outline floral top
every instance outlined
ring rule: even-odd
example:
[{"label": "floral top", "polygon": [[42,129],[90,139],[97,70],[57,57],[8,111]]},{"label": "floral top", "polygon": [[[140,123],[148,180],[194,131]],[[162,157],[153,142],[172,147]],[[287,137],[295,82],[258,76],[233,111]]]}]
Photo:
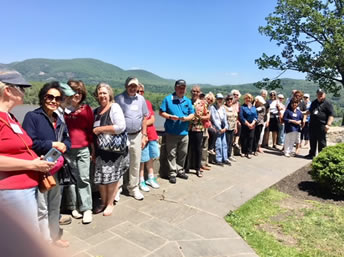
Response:
[{"label": "floral top", "polygon": [[195,110],[195,114],[193,119],[190,123],[190,131],[194,131],[201,132],[205,130],[204,123],[206,121],[202,121],[200,117],[200,116],[204,116],[209,114],[208,105],[206,101],[207,100],[203,100],[197,99],[194,103],[193,105]]},{"label": "floral top", "polygon": [[229,130],[231,131],[235,129],[238,117],[238,112],[236,112],[235,108],[232,106],[229,107],[229,106],[224,105],[225,110],[227,115],[228,129]]}]

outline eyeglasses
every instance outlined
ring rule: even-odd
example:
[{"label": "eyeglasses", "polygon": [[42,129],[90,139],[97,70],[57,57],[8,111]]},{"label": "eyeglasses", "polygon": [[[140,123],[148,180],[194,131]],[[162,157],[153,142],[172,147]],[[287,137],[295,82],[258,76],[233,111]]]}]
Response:
[{"label": "eyeglasses", "polygon": [[191,90],[192,93],[200,93],[200,91],[195,90]]},{"label": "eyeglasses", "polygon": [[60,102],[62,101],[62,97],[60,96],[55,96],[50,94],[46,94],[44,98],[46,100],[50,102],[51,102],[55,99],[56,102]]},{"label": "eyeglasses", "polygon": [[239,94],[232,94],[235,96],[239,96]]},{"label": "eyeglasses", "polygon": [[225,100],[230,101],[234,100],[232,99],[234,98],[228,98]]},{"label": "eyeglasses", "polygon": [[137,93],[144,93],[144,90],[138,90]]},{"label": "eyeglasses", "polygon": [[304,99],[308,99],[308,97],[303,97]]}]

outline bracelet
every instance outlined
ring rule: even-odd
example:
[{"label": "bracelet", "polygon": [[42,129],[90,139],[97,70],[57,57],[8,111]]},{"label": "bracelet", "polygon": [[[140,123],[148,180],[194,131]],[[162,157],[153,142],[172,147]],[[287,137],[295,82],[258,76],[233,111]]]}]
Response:
[{"label": "bracelet", "polygon": [[147,137],[147,134],[143,134],[143,136]]}]

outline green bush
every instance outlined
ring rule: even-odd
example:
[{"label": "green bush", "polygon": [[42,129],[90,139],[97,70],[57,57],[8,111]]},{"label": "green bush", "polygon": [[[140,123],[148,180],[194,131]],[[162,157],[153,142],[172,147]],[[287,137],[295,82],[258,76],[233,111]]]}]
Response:
[{"label": "green bush", "polygon": [[339,195],[344,195],[344,143],[342,143],[334,146],[330,146],[323,149],[316,158],[313,159],[312,166],[311,175],[314,180],[320,183],[326,187],[332,192]]}]

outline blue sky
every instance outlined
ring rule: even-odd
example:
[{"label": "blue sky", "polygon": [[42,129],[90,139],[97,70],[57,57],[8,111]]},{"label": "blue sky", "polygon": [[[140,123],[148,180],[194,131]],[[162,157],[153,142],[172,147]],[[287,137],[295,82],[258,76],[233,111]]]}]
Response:
[{"label": "blue sky", "polygon": [[[275,9],[276,0],[183,0],[68,0],[51,1],[31,0],[4,0],[1,6],[2,34],[0,53],[0,63],[7,63],[33,58],[50,58],[59,59],[82,58],[95,58],[118,66],[124,69],[138,68],[147,70],[165,78],[177,79],[182,78],[190,83],[239,84],[255,82],[265,77],[275,77],[279,72],[259,70],[253,61],[264,52],[268,54],[279,53],[279,48],[267,38],[258,33],[258,26],[266,24],[264,18]],[[303,74],[287,71],[282,77],[297,78],[304,78]]]}]

